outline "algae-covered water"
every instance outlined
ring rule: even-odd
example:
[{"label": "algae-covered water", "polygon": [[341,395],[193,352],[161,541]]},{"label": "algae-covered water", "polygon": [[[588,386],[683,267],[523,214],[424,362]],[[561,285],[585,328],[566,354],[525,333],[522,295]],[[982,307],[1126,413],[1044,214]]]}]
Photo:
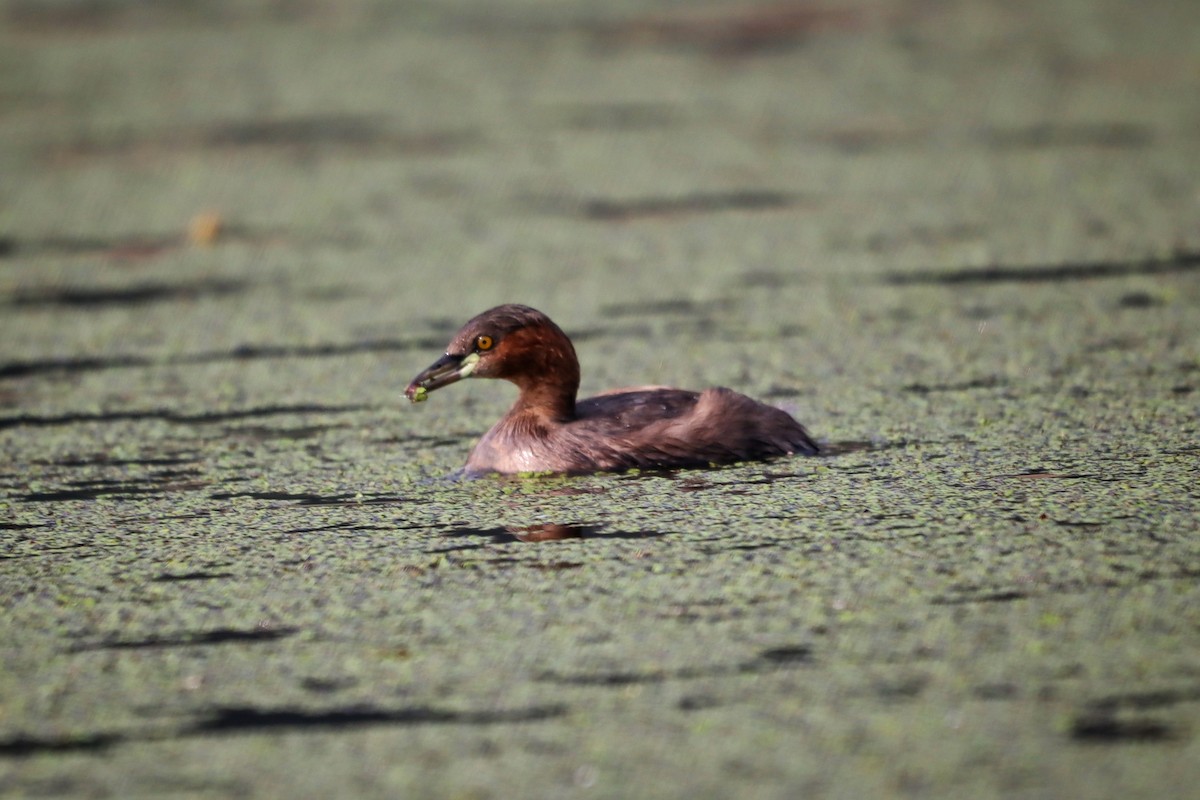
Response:
[{"label": "algae-covered water", "polygon": [[[975,3],[754,4],[208,4],[176,6],[0,4],[0,795],[87,797],[1187,797],[1200,777],[1200,443],[1200,162],[1197,12],[1188,4],[1056,3],[1029,8]],[[788,409],[815,434],[823,455],[697,471],[455,481],[471,445],[515,396],[508,384],[467,380],[412,406],[400,394],[464,320],[498,302],[524,302],[548,312],[576,341],[586,394],[625,384],[725,385]]]}]

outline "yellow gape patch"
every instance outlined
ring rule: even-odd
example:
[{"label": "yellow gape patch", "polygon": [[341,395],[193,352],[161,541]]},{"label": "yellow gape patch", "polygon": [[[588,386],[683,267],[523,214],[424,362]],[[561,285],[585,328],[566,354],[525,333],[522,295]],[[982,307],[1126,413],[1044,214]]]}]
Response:
[{"label": "yellow gape patch", "polygon": [[480,356],[478,352],[471,353],[464,357],[458,371],[460,376],[463,378],[469,377],[480,361]]}]

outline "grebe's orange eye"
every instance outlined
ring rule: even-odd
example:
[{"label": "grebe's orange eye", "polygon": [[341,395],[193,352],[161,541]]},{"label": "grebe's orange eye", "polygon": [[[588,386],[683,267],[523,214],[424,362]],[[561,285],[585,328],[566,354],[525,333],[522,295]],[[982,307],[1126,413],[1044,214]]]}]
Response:
[{"label": "grebe's orange eye", "polygon": [[492,337],[485,335],[481,335],[476,338],[475,343],[476,349],[479,351],[486,351],[491,349],[494,343]]}]

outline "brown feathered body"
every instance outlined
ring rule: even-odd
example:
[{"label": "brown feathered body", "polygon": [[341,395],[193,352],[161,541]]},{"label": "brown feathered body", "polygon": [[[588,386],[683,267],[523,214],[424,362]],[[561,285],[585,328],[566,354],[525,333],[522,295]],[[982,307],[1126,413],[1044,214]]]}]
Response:
[{"label": "brown feathered body", "polygon": [[505,379],[517,385],[520,393],[512,408],[477,442],[464,467],[468,474],[537,472],[578,473],[610,470],[697,467],[766,459],[793,454],[817,454],[818,447],[801,424],[783,411],[726,388],[712,388],[699,392],[662,387],[641,387],[613,390],[576,402],[580,366],[570,339],[546,315],[525,305],[501,305],[469,320],[452,339],[443,357],[413,380],[405,394],[416,402],[429,392],[467,376]]}]

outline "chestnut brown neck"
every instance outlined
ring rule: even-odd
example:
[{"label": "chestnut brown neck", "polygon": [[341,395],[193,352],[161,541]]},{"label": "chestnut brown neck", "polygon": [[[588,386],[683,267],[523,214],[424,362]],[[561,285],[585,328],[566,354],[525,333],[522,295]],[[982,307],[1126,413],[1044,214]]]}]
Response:
[{"label": "chestnut brown neck", "polygon": [[564,333],[552,324],[526,329],[513,334],[506,340],[505,378],[518,386],[520,393],[512,412],[531,413],[558,421],[566,421],[575,418],[575,402],[580,380],[579,364],[573,346]]}]

